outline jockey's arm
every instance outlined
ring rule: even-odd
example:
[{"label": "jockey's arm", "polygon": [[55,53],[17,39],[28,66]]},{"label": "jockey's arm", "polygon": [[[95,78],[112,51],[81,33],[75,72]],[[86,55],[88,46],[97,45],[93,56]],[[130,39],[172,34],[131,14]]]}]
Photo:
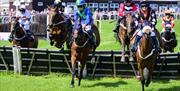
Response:
[{"label": "jockey's arm", "polygon": [[156,15],[154,11],[152,11],[151,14],[151,19],[152,17],[151,22],[152,24],[155,29],[155,26],[157,22],[157,20]]},{"label": "jockey's arm", "polygon": [[124,4],[122,2],[120,5],[119,12],[118,16],[120,17],[124,16]]},{"label": "jockey's arm", "polygon": [[79,18],[78,12],[75,12],[74,15],[74,27],[75,29],[79,29],[81,27],[79,26],[80,22],[78,16]]},{"label": "jockey's arm", "polygon": [[[90,10],[87,10],[86,18],[85,22],[85,26],[91,26],[93,22],[93,20],[92,15]],[[83,26],[83,28],[84,28],[84,27]]]},{"label": "jockey's arm", "polygon": [[174,18],[172,16],[171,21],[171,26],[173,29],[175,24],[174,23]]},{"label": "jockey's arm", "polygon": [[135,27],[138,27],[139,21],[139,14],[137,13],[136,12],[134,16],[133,19],[134,17]]},{"label": "jockey's arm", "polygon": [[165,20],[166,19],[162,18],[162,27],[165,28]]},{"label": "jockey's arm", "polygon": [[134,2],[133,8],[133,12],[136,13],[137,11],[137,6]]},{"label": "jockey's arm", "polygon": [[27,21],[25,20],[30,21],[30,18],[29,18],[25,16],[24,16],[20,18],[24,20]]}]

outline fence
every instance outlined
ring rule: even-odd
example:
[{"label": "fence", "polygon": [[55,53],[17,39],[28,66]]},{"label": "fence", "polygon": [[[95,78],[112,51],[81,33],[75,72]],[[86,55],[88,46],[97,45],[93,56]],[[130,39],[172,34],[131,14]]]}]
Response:
[{"label": "fence", "polygon": [[[36,49],[32,49],[22,48],[24,49],[20,49],[21,54],[22,66],[22,73],[25,74],[47,74],[50,72],[56,72],[69,73],[71,72],[70,59],[70,51],[54,51],[46,49],[40,49],[42,50]],[[111,76],[115,77],[117,76],[126,77],[130,77],[134,76],[134,72],[132,67],[136,67],[134,68],[137,69],[137,63],[135,62],[129,63],[128,61],[128,57],[126,57],[126,63],[121,63],[120,60],[121,56],[121,52],[113,51],[96,51],[96,61],[90,61],[91,57],[91,53],[89,56],[87,62],[87,75],[90,76]],[[180,53],[172,53],[168,54],[160,54],[160,55],[157,59],[155,67],[153,74],[153,77],[158,78],[174,78],[179,79],[180,77]],[[0,47],[0,70],[13,70],[14,68],[12,53],[12,48],[10,47]]]}]

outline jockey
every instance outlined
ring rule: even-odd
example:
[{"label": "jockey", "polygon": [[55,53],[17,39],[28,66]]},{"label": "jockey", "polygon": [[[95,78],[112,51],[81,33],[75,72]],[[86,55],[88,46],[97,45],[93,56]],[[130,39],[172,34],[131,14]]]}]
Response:
[{"label": "jockey", "polygon": [[123,4],[122,2],[120,5],[119,11],[119,15],[118,13],[119,18],[117,22],[116,28],[112,31],[115,32],[117,32],[118,31],[120,22],[122,21],[125,15],[125,12],[135,12],[133,13],[137,12],[137,5],[133,2],[131,1],[133,0],[125,0]]},{"label": "jockey", "polygon": [[142,25],[144,22],[145,21],[150,21],[151,23],[151,29],[152,27],[151,36],[153,44],[153,47],[157,50],[155,51],[159,51],[160,53],[160,48],[158,48],[158,42],[156,38],[155,32],[153,32],[153,29],[155,29],[155,26],[157,22],[156,17],[155,11],[150,8],[148,3],[147,1],[143,1],[140,3],[140,7],[139,14],[135,15],[136,18],[135,23],[137,24],[134,24],[138,27],[138,31],[139,30],[137,35],[133,46],[131,50],[133,52],[135,52],[137,48],[139,42],[143,34],[143,32],[141,31],[143,27]]},{"label": "jockey", "polygon": [[[30,27],[31,21],[30,22],[31,17],[30,12],[27,10],[25,5],[23,4],[22,4],[19,9],[19,11],[17,11],[16,16],[19,20],[17,21],[19,22],[21,27],[23,27],[24,30],[26,30],[26,36],[31,39],[33,39],[33,34],[31,30],[30,31]],[[8,40],[11,42],[13,39],[13,34],[14,30],[13,30],[10,35]]]},{"label": "jockey", "polygon": [[176,42],[175,30],[173,29],[175,24],[174,23],[174,19],[171,15],[171,11],[170,10],[166,10],[168,11],[165,11],[165,17],[163,17],[162,22],[162,26],[163,28],[161,32],[161,34],[162,36],[165,31],[165,29],[166,25],[170,25],[171,29],[172,27],[171,32],[173,36],[173,38]]},{"label": "jockey", "polygon": [[65,6],[62,4],[61,0],[55,0],[54,3],[59,9],[59,11],[64,12]]},{"label": "jockey", "polygon": [[90,43],[93,45],[95,45],[95,43],[93,39],[93,32],[94,32],[92,28],[93,26],[93,19],[92,14],[90,8],[87,7],[85,1],[86,0],[76,0],[77,10],[75,10],[74,15],[74,22],[75,20],[74,24],[74,28],[77,29],[79,29],[82,25],[82,29],[87,32],[88,36],[90,40]]}]

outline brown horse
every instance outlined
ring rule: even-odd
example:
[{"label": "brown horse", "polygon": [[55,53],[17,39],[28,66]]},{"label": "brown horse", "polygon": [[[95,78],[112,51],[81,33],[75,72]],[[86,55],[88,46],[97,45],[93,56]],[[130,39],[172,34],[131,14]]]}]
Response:
[{"label": "brown horse", "polygon": [[[142,28],[143,33],[142,37],[139,43],[137,51],[134,54],[134,60],[136,60],[138,64],[139,75],[141,76],[137,76],[141,81],[142,87],[142,91],[144,91],[144,84],[147,88],[148,87],[150,83],[152,78],[152,74],[154,67],[155,61],[158,55],[155,52],[154,54],[155,50],[156,49],[153,49],[151,36],[150,35],[151,27],[147,25],[145,26],[144,26],[143,30]],[[133,44],[133,41],[131,41],[131,44]],[[134,37],[133,39],[135,39]]]},{"label": "brown horse", "polygon": [[67,47],[70,48],[70,43],[68,43],[72,40],[70,39],[71,37],[71,33],[72,25],[71,20],[66,18],[64,15],[65,14],[60,13],[57,6],[48,6],[49,14],[49,19],[48,17],[49,23],[48,28],[49,26],[48,33],[49,31],[50,44],[53,45],[58,48],[62,48],[65,41],[66,43],[67,41]]},{"label": "brown horse", "polygon": [[10,24],[10,27],[12,31],[10,32],[13,32],[14,37],[13,40],[13,45],[14,45],[27,48],[37,48],[38,46],[38,38],[34,36],[34,39],[33,40],[28,38],[26,35],[26,32],[23,28],[22,26],[21,28],[17,18],[15,17],[14,16]]},{"label": "brown horse", "polygon": [[174,48],[177,46],[177,42],[175,42],[175,39],[174,41],[173,36],[171,32],[172,28],[168,26],[165,27],[165,31],[166,32],[162,33],[161,38],[162,36],[162,44],[164,45],[163,48],[163,52],[166,53],[167,51],[172,52],[174,52]]},{"label": "brown horse", "polygon": [[96,47],[98,47],[100,43],[100,38],[98,34],[97,36],[97,32],[99,35],[98,30],[96,26],[92,26],[95,27],[92,29],[96,29],[94,31],[94,33],[96,37],[96,45],[94,48],[93,45],[88,41],[90,40],[87,34],[87,32],[82,29],[82,28],[78,30],[75,29],[73,32],[73,40],[71,48],[71,54],[72,70],[72,74],[71,87],[74,87],[74,78],[76,71],[76,61],[79,60],[80,64],[80,74],[78,80],[79,78],[78,86],[80,86],[81,81],[82,77],[82,73],[86,63],[86,61],[90,52],[93,51],[94,54]]},{"label": "brown horse", "polygon": [[[120,26],[118,34],[119,41],[121,44],[122,53],[121,62],[125,62],[125,51],[126,51],[125,47],[127,47],[127,51],[128,49],[129,51],[130,39],[134,33],[135,29],[133,26],[135,26],[134,23],[135,25],[133,17],[133,13],[129,12],[130,13],[127,13],[124,19],[124,24],[120,23]],[[124,25],[125,23],[125,27]]]}]

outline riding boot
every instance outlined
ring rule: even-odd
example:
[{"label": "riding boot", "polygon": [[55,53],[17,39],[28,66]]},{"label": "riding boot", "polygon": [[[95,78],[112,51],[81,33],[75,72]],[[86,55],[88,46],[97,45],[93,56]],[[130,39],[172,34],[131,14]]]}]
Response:
[{"label": "riding boot", "polygon": [[87,34],[89,38],[89,42],[94,46],[95,46],[95,43],[93,34],[92,30],[88,30],[90,31],[87,31]]},{"label": "riding boot", "polygon": [[28,30],[26,30],[27,33],[26,34],[27,38],[31,40],[35,39],[34,38],[32,31]]},{"label": "riding boot", "polygon": [[162,38],[164,35],[164,33],[162,31],[160,35],[161,35]]},{"label": "riding boot", "polygon": [[113,32],[117,33],[120,26],[121,25],[117,25],[115,29],[114,28]]},{"label": "riding boot", "polygon": [[155,47],[156,52],[161,53],[162,50],[159,48],[158,43],[156,36],[152,36],[151,39],[152,37],[152,44],[154,49]]},{"label": "riding boot", "polygon": [[119,19],[118,19],[116,27],[113,31],[113,32],[117,33],[120,26],[121,25],[119,25],[123,18],[124,17],[119,17]]},{"label": "riding boot", "polygon": [[50,45],[53,46],[54,42],[52,38],[52,35],[49,35]]},{"label": "riding boot", "polygon": [[10,42],[12,42],[13,38],[13,32],[11,32],[9,37],[8,40]]},{"label": "riding boot", "polygon": [[175,32],[172,33],[174,44],[177,45],[177,42]]},{"label": "riding boot", "polygon": [[132,48],[131,49],[132,52],[135,52],[137,49],[138,44],[141,38],[141,36],[137,35],[134,43]]}]

